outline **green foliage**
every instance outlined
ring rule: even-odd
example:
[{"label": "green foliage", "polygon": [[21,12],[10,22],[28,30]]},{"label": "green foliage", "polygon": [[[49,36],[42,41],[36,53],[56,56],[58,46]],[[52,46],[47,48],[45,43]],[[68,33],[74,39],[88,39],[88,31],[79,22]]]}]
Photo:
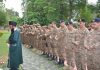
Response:
[{"label": "green foliage", "polygon": [[76,19],[80,18],[84,18],[87,19],[88,22],[92,21],[90,20],[94,18],[93,16],[95,16],[95,13],[97,9],[95,8],[98,8],[94,5],[89,5],[87,2],[87,0],[27,0],[27,1],[26,5],[27,4],[25,8],[27,8],[27,10],[25,10],[27,18],[26,16],[25,18],[27,19],[25,20],[29,22],[27,23],[35,23],[33,22],[38,23],[40,23],[42,25],[47,25],[51,22],[53,21],[68,20],[72,18]]},{"label": "green foliage", "polygon": [[3,2],[3,0],[0,0],[0,2]]},{"label": "green foliage", "polygon": [[100,0],[98,0],[97,5],[96,12],[99,13],[100,13]]},{"label": "green foliage", "polygon": [[17,22],[18,24],[19,25],[23,23],[23,18],[21,18],[19,17],[19,13],[17,12],[12,9],[6,9],[6,11],[7,15],[6,15],[8,20],[9,22],[9,20]]},{"label": "green foliage", "polygon": [[24,22],[23,18],[20,18],[20,17],[16,19],[17,25],[21,25],[25,23]]},{"label": "green foliage", "polygon": [[84,9],[81,9],[80,14],[80,18],[85,18],[87,22],[90,22],[93,18],[93,14],[89,8],[85,7]]},{"label": "green foliage", "polygon": [[6,13],[4,11],[0,10],[0,25],[4,25],[7,21]]},{"label": "green foliage", "polygon": [[[10,33],[7,31],[1,30],[0,32],[4,34],[0,37],[0,60],[2,57],[4,63],[5,62],[7,61],[8,49],[6,41],[7,41]],[[7,66],[5,65],[7,64],[2,64],[1,63],[0,68],[4,67],[4,65]]]},{"label": "green foliage", "polygon": [[97,13],[97,18],[100,18],[100,13]]},{"label": "green foliage", "polygon": [[4,34],[0,32],[0,37]]}]

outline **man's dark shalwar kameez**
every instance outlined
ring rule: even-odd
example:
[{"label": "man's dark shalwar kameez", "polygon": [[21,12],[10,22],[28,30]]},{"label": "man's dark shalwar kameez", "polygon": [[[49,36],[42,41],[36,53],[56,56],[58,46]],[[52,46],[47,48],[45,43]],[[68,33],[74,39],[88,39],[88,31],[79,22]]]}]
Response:
[{"label": "man's dark shalwar kameez", "polygon": [[13,69],[16,70],[17,70],[18,67],[19,69],[19,65],[23,63],[22,52],[22,45],[20,35],[20,29],[19,31],[16,27],[15,29],[11,30],[11,34],[9,38],[9,45],[10,43],[9,50],[9,54],[8,67],[11,68],[11,70]]}]

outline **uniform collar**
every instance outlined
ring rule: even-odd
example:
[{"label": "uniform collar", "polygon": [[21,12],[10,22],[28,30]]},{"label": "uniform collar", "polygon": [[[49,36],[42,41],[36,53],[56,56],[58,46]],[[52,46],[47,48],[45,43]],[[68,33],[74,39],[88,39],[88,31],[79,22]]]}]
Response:
[{"label": "uniform collar", "polygon": [[14,30],[15,31],[19,28],[15,27]]}]

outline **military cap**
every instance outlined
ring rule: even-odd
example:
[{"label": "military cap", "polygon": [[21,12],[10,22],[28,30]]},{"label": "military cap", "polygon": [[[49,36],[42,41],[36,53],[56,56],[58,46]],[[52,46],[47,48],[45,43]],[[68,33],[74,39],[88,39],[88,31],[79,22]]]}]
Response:
[{"label": "military cap", "polygon": [[14,21],[9,21],[9,25],[17,26],[16,25],[18,24]]},{"label": "military cap", "polygon": [[95,18],[94,22],[100,22],[100,18]]}]

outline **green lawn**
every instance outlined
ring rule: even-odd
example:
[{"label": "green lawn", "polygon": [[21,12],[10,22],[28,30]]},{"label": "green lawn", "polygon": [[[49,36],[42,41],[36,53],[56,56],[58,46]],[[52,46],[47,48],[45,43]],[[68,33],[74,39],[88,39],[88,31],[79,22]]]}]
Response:
[{"label": "green lawn", "polygon": [[[9,32],[4,30],[0,30],[0,32],[4,33],[3,34],[0,38],[0,62],[6,62],[7,60],[8,53],[8,49],[6,41],[7,41],[9,36]],[[3,64],[0,64],[0,68],[2,65]]]},{"label": "green lawn", "polygon": [[[6,43],[9,37],[10,33],[10,32],[4,30],[0,30],[1,34],[2,32],[3,34],[0,38],[0,62],[6,62],[4,64],[0,64],[0,68],[6,68],[7,61],[8,55],[8,50],[7,43]],[[20,65],[19,70],[22,70]]]}]

